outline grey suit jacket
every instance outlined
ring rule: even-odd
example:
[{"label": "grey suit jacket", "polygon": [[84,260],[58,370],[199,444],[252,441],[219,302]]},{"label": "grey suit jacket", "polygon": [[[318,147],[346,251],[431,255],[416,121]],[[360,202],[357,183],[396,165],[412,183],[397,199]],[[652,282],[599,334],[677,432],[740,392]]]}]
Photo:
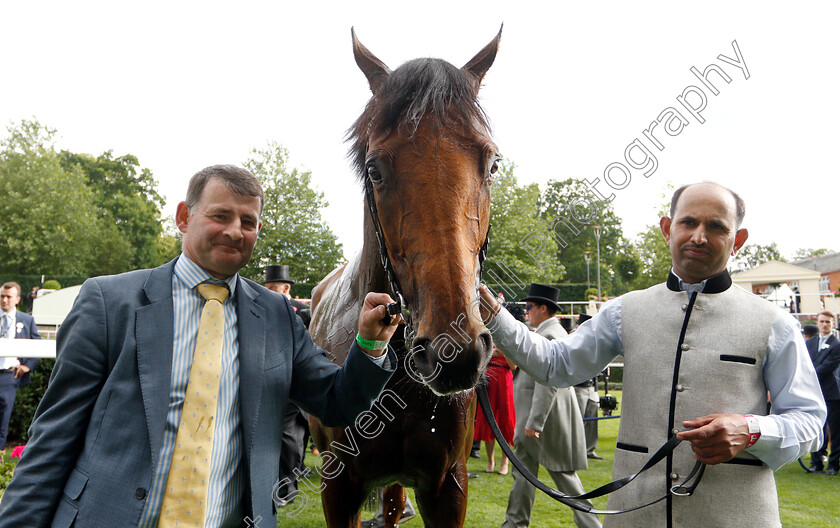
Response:
[{"label": "grey suit jacket", "polygon": [[[552,471],[571,471],[587,469],[585,441],[582,418],[573,388],[560,388],[538,384],[533,378],[521,369],[517,369],[514,379],[514,398],[517,421],[515,432],[514,443],[532,452],[534,456],[539,458],[541,465]],[[552,318],[539,329],[537,333],[551,339],[558,339],[568,335],[556,319]],[[525,426],[540,432],[540,439],[525,437]]]},{"label": "grey suit jacket", "polygon": [[[30,440],[0,506],[0,528],[67,526],[97,527],[136,526],[143,510],[162,442],[169,401],[173,339],[172,262],[159,268],[87,280],[58,334],[57,359],[48,390],[39,405],[30,432]],[[285,298],[240,277],[235,296],[239,330],[240,400],[246,488],[243,499],[243,514],[273,526],[275,522],[272,489],[278,478],[283,416],[288,399],[296,400],[304,409],[332,425],[351,425],[358,413],[369,408],[393,372],[376,366],[354,346],[343,368],[332,364],[311,339]],[[390,366],[397,365],[393,351],[389,351]]]}]

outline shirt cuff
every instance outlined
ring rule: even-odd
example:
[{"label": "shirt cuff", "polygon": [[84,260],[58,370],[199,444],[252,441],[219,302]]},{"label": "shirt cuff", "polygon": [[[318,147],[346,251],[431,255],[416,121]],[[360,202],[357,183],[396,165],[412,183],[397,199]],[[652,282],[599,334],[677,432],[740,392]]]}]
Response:
[{"label": "shirt cuff", "polygon": [[388,358],[388,350],[390,349],[390,345],[381,356],[377,357],[373,357],[367,354],[363,353],[368,359],[381,368],[385,368],[385,363]]}]

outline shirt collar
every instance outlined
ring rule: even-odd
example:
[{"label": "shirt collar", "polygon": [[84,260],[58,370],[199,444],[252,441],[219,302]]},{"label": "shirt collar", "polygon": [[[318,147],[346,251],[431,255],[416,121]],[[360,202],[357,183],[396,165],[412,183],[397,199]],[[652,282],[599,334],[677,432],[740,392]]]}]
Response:
[{"label": "shirt collar", "polygon": [[708,294],[720,293],[727,290],[731,286],[732,282],[731,278],[727,270],[722,271],[720,274],[710,277],[699,283],[692,284],[686,283],[675,272],[672,267],[667,281],[667,287],[672,291],[686,291],[689,295],[694,292],[701,293],[710,293]]},{"label": "shirt collar", "polygon": [[234,297],[238,274],[237,273],[223,280],[213,277],[204,269],[192,261],[182,252],[175,264],[174,273],[188,288],[192,289],[205,282],[218,285],[222,284],[226,284],[230,291],[229,299]]}]

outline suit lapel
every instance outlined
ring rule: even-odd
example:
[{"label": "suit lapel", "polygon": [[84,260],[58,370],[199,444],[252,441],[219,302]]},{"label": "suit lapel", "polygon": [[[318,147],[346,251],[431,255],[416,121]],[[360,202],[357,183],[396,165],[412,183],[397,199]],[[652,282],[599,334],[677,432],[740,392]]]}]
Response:
[{"label": "suit lapel", "polygon": [[160,452],[168,409],[171,386],[171,376],[174,333],[174,316],[172,294],[172,277],[175,260],[168,264],[152,271],[144,286],[144,290],[148,302],[137,308],[135,328],[139,378],[150,438],[153,466],[157,461],[156,454]]},{"label": "suit lapel", "polygon": [[250,453],[256,429],[256,422],[262,395],[266,337],[266,326],[265,309],[256,302],[260,294],[245,281],[239,278],[236,290],[238,330],[240,375],[239,385],[241,417],[245,442],[244,446],[246,454]]}]

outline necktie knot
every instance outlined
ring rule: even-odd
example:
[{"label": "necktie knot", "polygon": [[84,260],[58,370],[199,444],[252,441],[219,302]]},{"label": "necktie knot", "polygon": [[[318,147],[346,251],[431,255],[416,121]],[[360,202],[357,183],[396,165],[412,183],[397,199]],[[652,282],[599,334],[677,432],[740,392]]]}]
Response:
[{"label": "necktie knot", "polygon": [[206,283],[202,283],[197,286],[199,293],[207,300],[215,300],[221,303],[228,297],[229,293],[227,286],[217,285]]}]

